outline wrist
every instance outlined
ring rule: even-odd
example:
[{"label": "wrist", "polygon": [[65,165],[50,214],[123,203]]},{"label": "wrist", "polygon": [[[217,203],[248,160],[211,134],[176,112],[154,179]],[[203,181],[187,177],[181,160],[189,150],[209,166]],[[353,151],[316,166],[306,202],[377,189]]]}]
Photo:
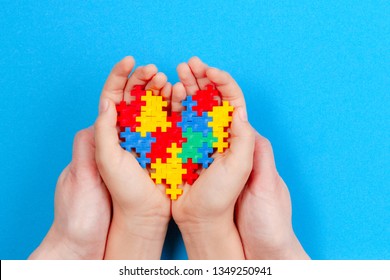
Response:
[{"label": "wrist", "polygon": [[114,211],[114,214],[111,225],[108,238],[105,259],[160,259],[169,221],[166,217],[156,216],[130,216]]},{"label": "wrist", "polygon": [[121,204],[114,201],[113,204],[113,221],[117,223],[118,226],[122,225],[124,227],[136,226],[141,228],[147,226],[149,230],[154,231],[153,227],[156,227],[156,231],[162,227],[168,224],[171,218],[170,204],[161,204],[157,206],[149,207],[123,207]]},{"label": "wrist", "polygon": [[189,223],[178,225],[181,232],[185,244],[189,259],[244,259],[244,254],[239,233],[232,219],[228,220],[220,219],[222,220],[205,221],[194,223]]},{"label": "wrist", "polygon": [[110,229],[116,229],[118,232],[125,233],[135,238],[150,240],[164,240],[170,218],[166,216],[154,214],[155,215],[141,215],[125,213],[118,211],[114,211]]},{"label": "wrist", "polygon": [[34,260],[47,260],[51,259],[56,260],[71,260],[94,259],[102,259],[104,254],[104,250],[101,252],[97,252],[96,247],[91,244],[81,244],[75,241],[68,237],[64,234],[60,232],[54,223],[42,242],[38,247],[29,257],[29,259]]},{"label": "wrist", "polygon": [[285,247],[280,250],[279,259],[292,260],[310,260],[310,258],[303,248],[299,241],[294,232],[293,231],[287,243],[286,241]]},{"label": "wrist", "polygon": [[309,260],[310,258],[305,251],[301,245],[298,239],[292,230],[283,237],[277,237],[272,241],[270,241],[265,244],[260,240],[254,240],[246,245],[245,239],[243,239],[244,246],[247,259],[251,259],[286,260]]}]

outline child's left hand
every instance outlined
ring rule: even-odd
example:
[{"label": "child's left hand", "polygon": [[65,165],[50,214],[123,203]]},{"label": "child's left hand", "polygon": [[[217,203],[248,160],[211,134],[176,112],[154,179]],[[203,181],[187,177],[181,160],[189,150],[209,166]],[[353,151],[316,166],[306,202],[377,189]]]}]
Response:
[{"label": "child's left hand", "polygon": [[125,259],[159,259],[161,254],[168,223],[170,219],[170,201],[165,192],[165,187],[161,185],[155,185],[147,171],[142,168],[133,155],[120,147],[117,126],[117,112],[115,106],[124,98],[127,102],[130,98],[130,90],[136,85],[141,85],[147,89],[152,89],[155,94],[163,94],[172,91],[165,75],[157,72],[157,68],[153,65],[139,67],[128,77],[135,64],[133,57],[126,57],[115,66],[108,78],[102,92],[99,108],[99,116],[95,124],[96,158],[100,173],[111,194],[113,203],[113,217],[106,249],[106,258]]}]

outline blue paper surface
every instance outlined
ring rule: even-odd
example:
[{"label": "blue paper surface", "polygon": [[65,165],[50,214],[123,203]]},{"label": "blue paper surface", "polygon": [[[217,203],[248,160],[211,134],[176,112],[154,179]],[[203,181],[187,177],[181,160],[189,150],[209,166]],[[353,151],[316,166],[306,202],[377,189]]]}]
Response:
[{"label": "blue paper surface", "polygon": [[[303,246],[313,259],[390,259],[390,53],[390,1],[208,1],[200,0],[193,3],[178,1],[5,1],[0,4],[0,85],[2,100],[0,108],[0,206],[0,259],[25,259],[43,238],[53,220],[53,201],[56,182],[61,170],[70,162],[73,137],[77,131],[93,124],[96,115],[100,91],[113,65],[126,55],[134,55],[138,66],[154,62],[172,83],[177,82],[176,66],[196,54],[208,64],[228,71],[243,89],[248,105],[249,117],[254,127],[272,142],[279,172],[288,185],[292,198],[294,228]],[[162,258],[182,259],[187,257],[179,232],[173,227],[169,234]]]}]

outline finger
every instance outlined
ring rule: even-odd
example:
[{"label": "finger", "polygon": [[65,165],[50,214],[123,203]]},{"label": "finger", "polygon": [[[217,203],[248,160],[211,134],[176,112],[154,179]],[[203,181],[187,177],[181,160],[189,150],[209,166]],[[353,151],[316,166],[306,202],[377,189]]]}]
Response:
[{"label": "finger", "polygon": [[233,107],[237,108],[241,107],[246,111],[245,99],[241,89],[235,81],[227,72],[214,68],[209,68],[206,72],[207,77],[209,78],[211,82],[215,84],[218,90],[221,94],[223,100],[227,100]]},{"label": "finger", "polygon": [[188,65],[190,69],[196,79],[197,84],[199,88],[200,89],[204,89],[207,85],[211,83],[209,79],[206,74],[206,73],[209,68],[209,66],[203,62],[197,57],[193,57],[189,60]]},{"label": "finger", "polygon": [[180,112],[185,108],[182,106],[182,102],[186,97],[187,96],[185,87],[184,86],[181,82],[179,82],[174,85],[172,90],[171,107],[172,112]]},{"label": "finger", "polygon": [[102,97],[108,98],[112,100],[116,103],[118,103],[122,100],[123,96],[124,89],[127,83],[128,77],[132,70],[135,64],[134,57],[128,56],[123,59],[115,65],[107,79],[102,92]]},{"label": "finger", "polygon": [[230,148],[227,150],[227,154],[226,159],[228,166],[232,166],[238,169],[243,171],[248,177],[252,169],[254,148],[255,144],[255,134],[253,129],[247,119],[246,113],[243,108],[239,107],[234,110],[233,114],[233,118],[231,128],[231,135],[229,140],[230,144]]},{"label": "finger", "polygon": [[167,101],[169,107],[171,103],[172,89],[172,84],[168,82],[162,88],[160,93],[164,100]]},{"label": "finger", "polygon": [[94,131],[93,127],[88,127],[90,128],[84,129],[82,130],[77,133],[74,139],[73,146],[72,160],[75,164],[82,163],[80,164],[86,163],[95,162],[95,152],[94,135]]},{"label": "finger", "polygon": [[178,65],[177,70],[179,78],[185,89],[188,95],[195,95],[196,91],[199,90],[199,85],[198,87],[197,81],[190,68],[188,64],[186,63],[182,63]]},{"label": "finger", "polygon": [[262,136],[258,133],[256,133],[255,137],[255,141],[254,164],[255,164],[254,169],[255,173],[257,172],[264,173],[268,173],[270,174],[275,172],[276,168],[272,146],[268,139]]},{"label": "finger", "polygon": [[287,189],[287,187],[283,180],[279,175],[276,168],[272,147],[268,139],[267,139],[256,132],[255,137],[255,147],[253,159],[253,169],[251,173],[250,177],[246,186],[247,190],[255,194],[260,193],[265,191],[270,192],[274,192],[278,190]]},{"label": "finger", "polygon": [[155,95],[159,95],[161,90],[167,82],[167,76],[163,73],[159,72],[146,84],[145,89],[148,90],[152,90],[153,94]]},{"label": "finger", "polygon": [[127,103],[130,99],[130,92],[133,88],[136,85],[140,85],[144,86],[156,75],[158,70],[156,66],[152,64],[150,64],[150,65],[138,67],[134,72],[129,78],[126,85],[124,92],[124,99]]},{"label": "finger", "polygon": [[95,141],[96,149],[95,153],[97,164],[101,163],[103,166],[108,163],[112,162],[112,159],[119,159],[121,151],[123,152],[119,144],[118,134],[116,126],[117,118],[117,114],[116,109],[114,103],[110,99],[102,98],[99,107],[99,115],[95,123],[94,129],[95,131]]}]

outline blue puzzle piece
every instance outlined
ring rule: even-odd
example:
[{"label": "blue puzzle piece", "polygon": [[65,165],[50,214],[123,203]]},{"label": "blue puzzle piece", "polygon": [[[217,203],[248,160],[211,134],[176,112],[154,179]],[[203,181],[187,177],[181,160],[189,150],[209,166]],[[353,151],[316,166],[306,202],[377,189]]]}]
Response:
[{"label": "blue puzzle piece", "polygon": [[182,118],[182,121],[177,123],[177,126],[183,129],[181,130],[183,131],[187,131],[187,129],[192,127],[192,123],[191,119],[186,118]]},{"label": "blue puzzle piece", "polygon": [[202,163],[202,167],[204,168],[208,168],[209,165],[213,162],[213,158],[211,158],[211,156],[213,152],[213,148],[209,147],[207,143],[205,142],[203,142],[203,146],[200,148],[198,148],[198,152],[203,156],[200,158],[198,158],[198,163]]},{"label": "blue puzzle piece", "polygon": [[187,97],[182,103],[182,105],[186,107],[186,110],[193,111],[192,108],[193,107],[197,105],[197,101],[194,101],[192,97],[193,96],[187,96]]},{"label": "blue puzzle piece", "polygon": [[209,128],[208,123],[212,121],[212,118],[208,116],[208,113],[203,111],[202,116],[199,117],[197,116],[192,119],[192,130],[195,132],[202,132],[204,137],[207,137],[208,133],[211,132],[212,132],[212,127],[210,127]]},{"label": "blue puzzle piece", "polygon": [[124,139],[124,141],[120,143],[121,147],[125,149],[130,152],[137,147],[138,143],[138,142],[141,138],[141,134],[138,132],[132,132],[130,128],[126,126],[125,131],[120,133],[120,137]]},{"label": "blue puzzle piece", "polygon": [[182,103],[186,108],[182,112],[182,118],[183,122],[192,122],[192,118],[196,116],[197,116],[197,112],[195,110],[194,112],[192,107],[193,107],[197,105],[197,101],[193,101],[192,96],[188,96]]},{"label": "blue puzzle piece", "polygon": [[142,137],[140,132],[132,132],[130,128],[126,127],[124,132],[120,132],[120,137],[124,139],[124,141],[120,143],[121,147],[125,149],[130,152],[134,151],[141,155],[136,157],[137,160],[143,168],[146,168],[146,164],[151,163],[151,159],[146,157],[146,154],[151,152],[151,147],[152,143],[156,142],[156,138],[152,137],[150,132],[147,133],[145,137]]},{"label": "blue puzzle piece", "polygon": [[152,133],[148,132],[145,137],[140,136],[142,137],[138,140],[137,148],[136,146],[136,152],[139,153],[150,153],[151,151],[151,147],[152,143],[156,142],[156,138],[151,136],[151,134]]},{"label": "blue puzzle piece", "polygon": [[149,164],[151,163],[151,159],[146,157],[146,153],[141,153],[139,157],[137,157],[137,161],[138,161],[142,168],[146,168],[148,163]]}]

